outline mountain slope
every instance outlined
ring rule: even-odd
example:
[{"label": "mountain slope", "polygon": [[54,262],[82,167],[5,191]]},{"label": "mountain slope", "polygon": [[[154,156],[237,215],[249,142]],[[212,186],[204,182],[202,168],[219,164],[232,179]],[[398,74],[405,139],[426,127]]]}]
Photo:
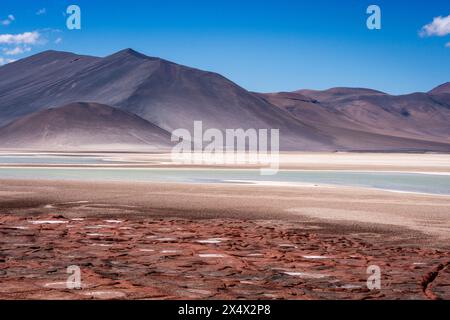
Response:
[{"label": "mountain slope", "polygon": [[[289,112],[292,116],[300,119],[304,122],[313,127],[320,127],[322,131],[331,136],[335,137],[336,141],[339,145],[345,146],[347,150],[386,151],[424,151],[428,150],[443,151],[449,151],[449,144],[445,143],[445,138],[439,139],[433,136],[434,140],[424,140],[422,135],[418,138],[401,134],[397,135],[393,134],[395,126],[390,127],[390,134],[384,132],[373,127],[373,124],[368,124],[360,119],[349,117],[347,113],[335,107],[333,99],[329,98],[328,102],[322,103],[315,99],[319,96],[316,95],[312,98],[307,97],[302,94],[294,92],[279,92],[281,93],[259,94],[264,98],[281,108]],[[351,96],[356,97],[352,92]]]},{"label": "mountain slope", "polygon": [[365,131],[384,135],[437,142],[450,143],[450,95],[432,95],[425,93],[416,93],[405,95],[395,96],[364,89],[352,89],[344,90],[340,89],[338,94],[330,94],[330,90],[309,92],[304,90],[298,92],[314,99],[324,107],[339,113],[349,122]]},{"label": "mountain slope", "polygon": [[[178,128],[192,129],[194,121],[201,120],[205,129],[210,128],[226,129],[243,128],[267,129],[271,128],[280,129],[282,150],[334,150],[338,148],[334,142],[334,138],[326,135],[317,128],[313,128],[292,117],[286,112],[270,104],[256,95],[249,92],[220,75],[183,66],[165,60],[145,56],[132,50],[127,49],[107,57],[76,65],[70,75],[62,74],[55,75],[52,82],[29,85],[17,81],[15,86],[21,90],[12,93],[6,92],[0,98],[0,124],[5,124],[21,116],[35,111],[79,101],[92,101],[116,107],[135,114],[170,132]],[[4,72],[0,67],[0,78]],[[21,66],[20,61],[15,66]]]},{"label": "mountain slope", "polygon": [[[363,150],[394,151],[398,150],[439,151],[450,151],[450,97],[446,84],[426,93],[416,93],[409,95],[393,96],[375,90],[360,88],[335,88],[323,91],[311,90],[301,90],[289,93],[263,94],[249,92],[221,75],[176,64],[159,58],[149,57],[127,48],[104,58],[76,55],[72,53],[49,51],[0,67],[0,129],[1,133],[12,134],[11,127],[22,133],[24,129],[16,124],[37,112],[83,101],[89,101],[119,109],[128,115],[133,114],[168,132],[178,128],[185,128],[192,132],[194,121],[202,121],[204,130],[209,128],[226,129],[280,129],[281,150],[331,151],[338,150]],[[131,138],[123,143],[137,143]],[[55,139],[51,144],[62,144]],[[84,117],[96,116],[88,113]],[[78,142],[66,140],[74,145]],[[21,143],[28,144],[23,138]],[[117,134],[117,141],[122,142]]]},{"label": "mountain slope", "polygon": [[66,52],[47,51],[0,67],[0,126],[20,117],[34,112],[43,109],[43,104],[47,107],[54,107],[66,104],[57,104],[61,97],[52,96],[50,92],[51,88],[57,87],[62,79],[71,78],[75,74],[88,65],[99,60],[95,57],[78,55]]},{"label": "mountain slope", "polygon": [[143,149],[155,149],[168,148],[170,144],[170,134],[162,129],[135,115],[104,105],[93,103],[74,103],[59,108],[42,110],[19,119],[0,129],[0,148],[15,148],[65,150],[90,149],[94,150],[105,149],[113,150],[118,149],[124,150]]},{"label": "mountain slope", "polygon": [[435,88],[428,93],[430,94],[450,94],[450,82],[447,82]]}]

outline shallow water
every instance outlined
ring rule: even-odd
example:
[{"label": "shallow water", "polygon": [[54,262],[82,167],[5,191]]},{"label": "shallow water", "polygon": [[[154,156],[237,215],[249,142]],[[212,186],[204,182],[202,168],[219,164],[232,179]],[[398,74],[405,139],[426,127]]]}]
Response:
[{"label": "shallow water", "polygon": [[160,182],[199,183],[244,183],[251,184],[255,183],[297,185],[321,186],[326,185],[363,187],[388,190],[399,192],[409,192],[450,195],[450,175],[413,173],[381,172],[335,171],[303,171],[297,170],[281,171],[273,176],[261,176],[259,170],[195,169],[157,169],[147,168],[143,169],[125,168],[0,168],[0,179],[70,180],[113,181]]}]

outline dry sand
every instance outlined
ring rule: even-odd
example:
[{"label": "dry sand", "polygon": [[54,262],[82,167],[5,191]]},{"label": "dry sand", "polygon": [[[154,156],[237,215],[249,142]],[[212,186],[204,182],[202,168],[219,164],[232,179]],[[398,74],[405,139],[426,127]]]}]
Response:
[{"label": "dry sand", "polygon": [[220,218],[263,219],[293,221],[319,220],[336,226],[336,232],[339,233],[339,226],[361,226],[372,229],[381,229],[395,233],[401,228],[415,240],[421,239],[435,246],[449,245],[450,236],[450,197],[402,193],[345,187],[300,187],[202,184],[154,183],[51,181],[42,181],[0,180],[0,209],[2,213],[25,213],[34,212],[51,213],[54,206],[62,205],[65,213],[88,215],[101,215],[116,214],[126,217],[133,215],[167,217],[177,217],[193,219],[206,218]]}]

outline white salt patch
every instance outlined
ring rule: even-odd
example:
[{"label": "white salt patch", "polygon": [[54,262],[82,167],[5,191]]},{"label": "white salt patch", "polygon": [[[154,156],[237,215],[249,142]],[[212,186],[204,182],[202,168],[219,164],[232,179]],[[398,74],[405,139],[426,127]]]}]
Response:
[{"label": "white salt patch", "polygon": [[64,224],[68,223],[68,221],[52,220],[43,220],[41,221],[29,221],[29,223],[37,225],[42,224]]},{"label": "white salt patch", "polygon": [[283,272],[286,274],[290,276],[300,277],[302,278],[306,278],[319,279],[327,277],[327,275],[317,274],[313,273],[297,272]]},{"label": "white salt patch", "polygon": [[30,229],[28,227],[24,226],[13,226],[15,227],[10,227],[16,229],[23,230]]},{"label": "white salt patch", "polygon": [[428,263],[416,262],[414,263],[412,264],[414,265],[425,265]]},{"label": "white salt patch", "polygon": [[339,286],[339,288],[348,289],[358,289],[363,287],[359,285],[352,285],[351,284],[347,285]]},{"label": "white salt patch", "polygon": [[162,250],[161,253],[177,253],[180,251],[174,250]]},{"label": "white salt patch", "polygon": [[239,184],[253,185],[264,186],[285,187],[287,186],[291,187],[308,188],[316,187],[327,188],[336,188],[335,186],[331,185],[310,183],[292,182],[267,181],[249,180],[224,180],[224,182],[229,182]]},{"label": "white salt patch", "polygon": [[123,220],[103,220],[108,223],[112,223],[119,224],[123,222]]},{"label": "white salt patch", "polygon": [[113,245],[111,244],[98,244],[94,243],[90,245],[93,246],[106,247],[110,247]]},{"label": "white salt patch", "polygon": [[49,205],[45,205],[44,208],[46,209],[50,209],[55,208],[53,205],[47,204]]},{"label": "white salt patch", "polygon": [[222,258],[226,257],[225,255],[221,254],[199,254],[199,257],[206,258]]},{"label": "white salt patch", "polygon": [[200,240],[196,241],[199,243],[206,244],[216,244],[220,243],[225,240],[224,239],[218,238],[210,238],[212,239]]},{"label": "white salt patch", "polygon": [[116,291],[90,291],[88,292],[84,292],[81,294],[99,298],[106,299],[122,298],[126,296],[124,293]]},{"label": "white salt patch", "polygon": [[82,218],[73,218],[70,220],[75,221],[83,221],[86,219]]},{"label": "white salt patch", "polygon": [[306,255],[301,257],[304,257],[302,258],[309,259],[328,259],[331,257],[326,256],[322,256],[310,255]]},{"label": "white salt patch", "polygon": [[96,233],[89,233],[86,235],[91,236],[108,236],[108,234]]},{"label": "white salt patch", "polygon": [[293,248],[297,248],[298,247],[292,244],[280,244],[279,247]]},{"label": "white salt patch", "polygon": [[260,253],[253,253],[248,255],[250,257],[259,257],[264,255]]},{"label": "white salt patch", "polygon": [[96,225],[92,226],[86,226],[85,229],[97,229],[108,228],[112,228],[112,226],[110,225]]},{"label": "white salt patch", "polygon": [[158,238],[154,240],[157,240],[155,241],[167,242],[176,241],[176,239],[174,238]]},{"label": "white salt patch", "polygon": [[186,291],[193,293],[201,294],[206,295],[212,294],[211,293],[211,291],[199,289],[189,289]]},{"label": "white salt patch", "polygon": [[156,250],[150,249],[139,249],[139,251],[144,252],[153,252]]},{"label": "white salt patch", "polygon": [[44,287],[48,288],[59,289],[68,289],[67,282],[51,282],[53,283],[48,283],[44,284]]}]

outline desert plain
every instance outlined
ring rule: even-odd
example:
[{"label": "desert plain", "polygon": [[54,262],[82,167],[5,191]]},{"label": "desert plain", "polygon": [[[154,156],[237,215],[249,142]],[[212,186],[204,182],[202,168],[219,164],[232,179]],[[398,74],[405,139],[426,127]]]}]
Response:
[{"label": "desert plain", "polygon": [[[394,191],[363,187],[314,183],[285,184],[267,181],[260,183],[233,183],[153,181],[109,181],[98,179],[44,179],[33,177],[16,179],[0,175],[0,299],[450,299],[450,190],[445,194]],[[283,153],[280,157],[280,170],[390,172],[417,173],[450,177],[450,154],[354,153]],[[145,169],[202,170],[206,167],[172,163],[169,154],[92,152],[86,153],[49,154],[78,157],[94,156],[110,160],[106,163],[83,164],[5,163],[0,165],[1,169],[23,170],[33,168],[52,170],[56,168],[99,169]],[[67,267],[74,265],[81,269],[81,288],[74,290],[67,288]],[[370,266],[380,267],[380,288],[369,288],[367,284]],[[248,168],[221,166],[220,170]],[[48,154],[20,152],[26,156]],[[12,154],[9,149],[0,155]],[[220,168],[207,166],[210,171]]]}]

